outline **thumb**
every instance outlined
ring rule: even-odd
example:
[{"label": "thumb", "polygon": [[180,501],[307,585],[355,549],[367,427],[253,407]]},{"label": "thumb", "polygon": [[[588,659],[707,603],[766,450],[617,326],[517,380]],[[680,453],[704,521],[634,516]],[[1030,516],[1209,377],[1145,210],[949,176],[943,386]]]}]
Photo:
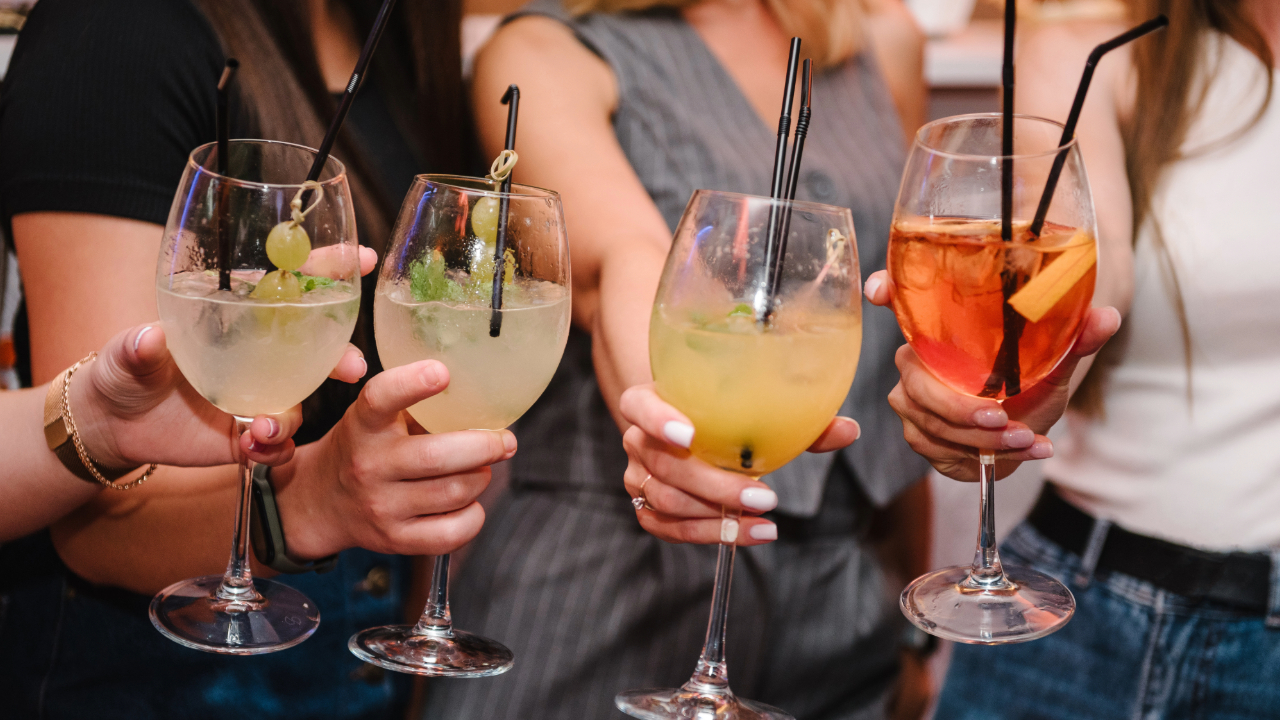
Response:
[{"label": "thumb", "polygon": [[1098,352],[1119,329],[1121,322],[1120,313],[1114,307],[1090,308],[1077,338],[1066,358],[1042,382],[1047,386],[1055,386],[1064,387],[1068,386],[1080,360]]},{"label": "thumb", "polygon": [[107,360],[117,366],[127,374],[140,378],[144,378],[165,367],[170,359],[163,330],[155,324],[138,327],[125,332],[119,340],[108,345]]}]

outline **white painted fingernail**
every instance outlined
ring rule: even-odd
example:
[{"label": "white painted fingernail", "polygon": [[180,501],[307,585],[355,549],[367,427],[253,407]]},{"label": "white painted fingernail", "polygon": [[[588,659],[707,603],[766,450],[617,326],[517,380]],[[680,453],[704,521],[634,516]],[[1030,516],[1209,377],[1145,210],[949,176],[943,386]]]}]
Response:
[{"label": "white painted fingernail", "polygon": [[362,369],[360,372],[360,377],[362,378],[366,375],[368,370],[368,366],[367,361],[362,357],[358,358],[362,365]]},{"label": "white painted fingernail", "polygon": [[690,448],[694,434],[694,429],[691,425],[677,421],[667,421],[663,427],[663,435],[671,443],[684,448]]},{"label": "white painted fingernail", "polygon": [[133,348],[136,354],[138,351],[142,337],[155,327],[154,326],[148,325],[143,328],[137,335],[133,344]]},{"label": "white painted fingernail", "polygon": [[864,288],[866,297],[870,299],[876,296],[881,286],[881,280],[877,277],[872,277],[867,280]]},{"label": "white painted fingernail", "polygon": [[748,534],[753,539],[757,540],[772,541],[777,539],[777,528],[775,524],[771,523],[759,524],[751,526]]},{"label": "white painted fingernail", "polygon": [[770,489],[766,488],[753,488],[744,489],[740,494],[740,501],[743,506],[752,510],[767,511],[774,509],[778,503],[778,499],[776,493]]},{"label": "white painted fingernail", "polygon": [[723,518],[722,523],[720,537],[721,544],[732,544],[736,542],[739,530],[739,521],[729,518]]}]

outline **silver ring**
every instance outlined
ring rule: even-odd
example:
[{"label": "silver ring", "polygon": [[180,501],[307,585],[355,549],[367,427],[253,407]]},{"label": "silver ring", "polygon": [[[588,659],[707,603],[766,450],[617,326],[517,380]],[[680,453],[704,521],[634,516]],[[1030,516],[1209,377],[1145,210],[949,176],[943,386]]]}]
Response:
[{"label": "silver ring", "polygon": [[637,512],[643,509],[654,510],[655,508],[649,503],[645,494],[645,484],[654,477],[649,473],[641,484],[637,496],[631,498],[631,503]]}]

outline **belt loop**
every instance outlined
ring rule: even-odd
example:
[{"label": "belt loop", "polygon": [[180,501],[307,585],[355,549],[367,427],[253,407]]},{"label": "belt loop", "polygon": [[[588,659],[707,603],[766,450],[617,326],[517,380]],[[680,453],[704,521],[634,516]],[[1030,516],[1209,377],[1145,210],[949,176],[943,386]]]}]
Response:
[{"label": "belt loop", "polygon": [[1082,553],[1080,565],[1074,581],[1083,588],[1088,586],[1092,581],[1096,567],[1103,550],[1110,529],[1112,525],[1110,520],[1102,518],[1095,518],[1087,543]]},{"label": "belt loop", "polygon": [[1280,628],[1280,549],[1271,549],[1270,554],[1270,580],[1268,598],[1268,608],[1265,623],[1266,627],[1273,629]]}]

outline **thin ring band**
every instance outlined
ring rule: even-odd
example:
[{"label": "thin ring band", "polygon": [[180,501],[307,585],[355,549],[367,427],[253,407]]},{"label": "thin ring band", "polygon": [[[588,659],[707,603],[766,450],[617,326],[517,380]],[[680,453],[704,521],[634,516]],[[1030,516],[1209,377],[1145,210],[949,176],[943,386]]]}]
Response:
[{"label": "thin ring band", "polygon": [[637,512],[643,509],[654,510],[655,508],[650,504],[645,495],[645,484],[654,477],[649,473],[641,484],[637,496],[631,498],[631,503]]}]

